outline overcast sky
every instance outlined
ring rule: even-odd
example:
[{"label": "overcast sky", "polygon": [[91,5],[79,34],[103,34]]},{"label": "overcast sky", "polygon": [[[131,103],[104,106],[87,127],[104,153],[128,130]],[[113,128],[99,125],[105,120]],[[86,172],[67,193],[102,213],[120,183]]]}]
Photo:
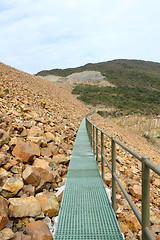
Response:
[{"label": "overcast sky", "polygon": [[25,72],[34,73],[44,69],[63,68],[74,67],[83,65],[87,63],[93,63],[117,59],[139,59],[160,62],[160,0],[0,0],[0,61]]}]

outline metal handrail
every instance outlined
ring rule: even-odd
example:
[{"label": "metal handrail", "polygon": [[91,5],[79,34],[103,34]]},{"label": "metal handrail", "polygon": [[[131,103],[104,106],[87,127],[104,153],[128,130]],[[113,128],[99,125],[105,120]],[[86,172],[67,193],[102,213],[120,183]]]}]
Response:
[{"label": "metal handrail", "polygon": [[[150,161],[150,158],[147,156],[142,156],[132,150],[114,137],[109,135],[99,128],[89,120],[88,121],[88,117],[95,113],[95,111],[92,113],[87,115],[86,118],[86,125],[89,137],[93,151],[96,157],[96,161],[98,164],[98,155],[100,152],[101,156],[101,171],[103,181],[104,179],[104,160],[112,174],[112,206],[114,211],[116,212],[116,181],[122,192],[132,209],[137,219],[141,225],[142,227],[142,240],[154,240],[154,239],[149,229],[150,221],[150,210],[149,212],[150,204],[150,169],[152,170],[159,175],[160,175],[160,168]],[[128,194],[122,185],[116,174],[116,144],[117,144],[136,158],[142,163],[142,214],[140,214],[136,207],[130,198]],[[112,167],[111,167],[104,154],[104,135],[111,139],[112,162]],[[101,139],[100,146],[102,147],[99,147],[98,142],[98,130],[101,134]],[[96,130],[96,135],[95,133]]]}]

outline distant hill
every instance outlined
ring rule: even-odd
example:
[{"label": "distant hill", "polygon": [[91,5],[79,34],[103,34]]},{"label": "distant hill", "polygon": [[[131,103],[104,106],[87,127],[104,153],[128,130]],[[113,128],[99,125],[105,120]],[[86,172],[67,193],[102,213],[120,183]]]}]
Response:
[{"label": "distant hill", "polygon": [[[104,87],[96,86],[92,86],[88,84],[85,85],[79,84],[73,89],[72,93],[79,95],[78,98],[88,104],[96,106],[100,104],[107,107],[112,107],[116,109],[116,110],[110,114],[116,116],[122,115],[126,115],[135,113],[160,115],[160,63],[138,60],[120,60],[115,60],[106,62],[102,62],[94,64],[89,63],[83,66],[75,68],[61,69],[54,69],[47,71],[42,71],[36,74],[41,76],[52,75],[56,75],[65,77],[71,74],[86,71],[98,71],[105,77],[104,81],[105,80],[116,86],[116,88]],[[108,115],[108,112],[99,112],[103,115]]]},{"label": "distant hill", "polygon": [[37,73],[36,75],[44,76],[49,75],[55,75],[65,77],[73,73],[76,73],[84,71],[98,71],[102,73],[102,75],[106,77],[108,81],[116,85],[117,86],[126,86],[131,87],[140,86],[159,89],[160,91],[160,63],[146,61],[138,60],[123,60],[119,59],[121,60],[115,60],[106,62],[94,63],[96,64],[89,63],[83,66],[75,68],[60,69],[44,70]]}]

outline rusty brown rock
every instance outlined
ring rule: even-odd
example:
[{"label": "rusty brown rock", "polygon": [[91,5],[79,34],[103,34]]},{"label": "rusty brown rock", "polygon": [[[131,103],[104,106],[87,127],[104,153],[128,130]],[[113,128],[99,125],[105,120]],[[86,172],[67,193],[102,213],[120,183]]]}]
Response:
[{"label": "rusty brown rock", "polygon": [[0,153],[0,166],[1,166],[7,163],[8,159],[6,154],[2,153]]},{"label": "rusty brown rock", "polygon": [[42,156],[44,156],[51,157],[52,155],[52,149],[49,147],[43,147],[45,148],[41,148],[40,152]]},{"label": "rusty brown rock", "polygon": [[24,194],[26,194],[28,196],[34,196],[35,194],[35,187],[30,184],[28,185],[24,185],[23,189],[22,189]]},{"label": "rusty brown rock", "polygon": [[39,173],[42,181],[45,182],[50,182],[54,181],[54,173],[49,165],[49,163],[42,159],[35,159],[33,165],[32,165]]},{"label": "rusty brown rock", "polygon": [[32,128],[28,130],[28,137],[38,137],[42,136],[43,132],[42,132],[41,128],[37,127],[38,126],[33,126]]},{"label": "rusty brown rock", "polygon": [[159,179],[155,179],[153,183],[156,187],[160,188],[160,177]]},{"label": "rusty brown rock", "polygon": [[48,133],[45,133],[45,136],[47,140],[47,142],[50,142],[55,140],[55,135],[50,132],[46,132]]},{"label": "rusty brown rock", "polygon": [[104,183],[107,185],[111,184],[112,180],[112,174],[110,173],[106,173],[104,176]]},{"label": "rusty brown rock", "polygon": [[32,240],[31,236],[28,235],[24,235],[24,234],[20,232],[16,232],[12,240]]},{"label": "rusty brown rock", "polygon": [[59,164],[65,164],[65,165],[69,163],[70,159],[70,157],[68,156],[62,155],[64,154],[61,154],[53,156],[53,161],[54,161]]},{"label": "rusty brown rock", "polygon": [[7,179],[11,174],[3,168],[0,168],[0,187],[2,187],[6,181]]},{"label": "rusty brown rock", "polygon": [[10,137],[6,131],[2,129],[0,129],[0,147],[1,147],[5,144],[6,144],[10,141]]},{"label": "rusty brown rock", "polygon": [[17,176],[18,177],[14,177],[8,178],[4,185],[3,185],[1,194],[2,196],[7,198],[12,197],[16,195],[21,188],[22,190],[24,183],[23,185],[23,181],[21,177]]},{"label": "rusty brown rock", "polygon": [[3,167],[5,170],[9,170],[11,167],[15,166],[18,162],[14,159],[10,159]]},{"label": "rusty brown rock", "polygon": [[51,217],[57,216],[59,211],[59,204],[54,194],[55,193],[38,193],[36,196],[36,198],[39,202],[41,206],[43,213],[48,216]]},{"label": "rusty brown rock", "polygon": [[139,200],[141,200],[142,193],[141,186],[137,185],[132,186],[134,187],[129,187],[129,190],[131,194]]},{"label": "rusty brown rock", "polygon": [[24,162],[32,161],[35,155],[40,156],[40,150],[38,145],[31,142],[26,142],[19,140],[14,148],[12,152],[13,156],[21,158],[23,161]]},{"label": "rusty brown rock", "polygon": [[35,221],[37,222],[32,222],[27,224],[26,227],[26,231],[28,236],[29,235],[35,240],[52,240],[53,238],[52,234],[51,234],[47,225],[47,224],[42,221]]},{"label": "rusty brown rock", "polygon": [[11,229],[7,228],[4,228],[4,229],[0,231],[0,240],[8,240],[14,237],[14,234]]},{"label": "rusty brown rock", "polygon": [[5,200],[1,195],[0,197],[0,231],[3,229],[8,222],[8,208],[7,204]]},{"label": "rusty brown rock", "polygon": [[33,167],[29,165],[28,165],[24,171],[23,172],[23,177],[24,181],[28,184],[30,184],[34,186],[37,186],[40,182],[40,175],[38,171]]}]

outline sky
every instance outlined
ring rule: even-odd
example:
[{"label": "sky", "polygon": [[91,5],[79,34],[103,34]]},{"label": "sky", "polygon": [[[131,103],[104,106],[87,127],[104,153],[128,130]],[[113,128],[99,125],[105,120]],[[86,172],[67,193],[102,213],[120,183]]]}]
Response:
[{"label": "sky", "polygon": [[76,67],[89,63],[93,63],[107,61],[117,59],[139,59],[149,61],[160,62],[160,0],[0,0],[0,61],[18,69],[33,74],[45,69],[63,68]]}]

